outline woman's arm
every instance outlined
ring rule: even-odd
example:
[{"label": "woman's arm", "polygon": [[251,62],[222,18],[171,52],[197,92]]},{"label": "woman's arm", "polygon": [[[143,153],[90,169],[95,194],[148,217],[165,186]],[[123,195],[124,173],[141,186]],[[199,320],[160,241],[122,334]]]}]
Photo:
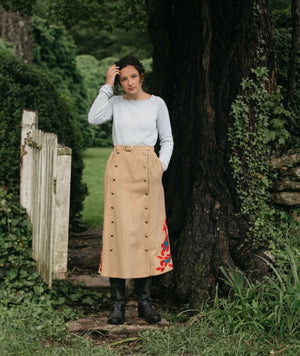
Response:
[{"label": "woman's arm", "polygon": [[112,107],[109,99],[113,96],[113,88],[106,84],[100,88],[99,92],[90,109],[88,115],[88,120],[89,124],[94,125],[99,125],[104,123],[112,119]]},{"label": "woman's arm", "polygon": [[114,64],[108,68],[106,76],[106,80],[105,84],[100,89],[98,95],[95,100],[90,109],[88,116],[88,122],[93,125],[99,125],[103,123],[112,119],[112,107],[109,99],[113,96],[113,88],[114,82],[116,75],[120,72],[118,67]]},{"label": "woman's arm", "polygon": [[160,145],[159,158],[162,164],[164,172],[168,167],[171,157],[173,150],[174,143],[173,140],[171,127],[169,115],[167,107],[164,101],[161,98],[161,105],[158,114],[157,125],[159,137]]}]

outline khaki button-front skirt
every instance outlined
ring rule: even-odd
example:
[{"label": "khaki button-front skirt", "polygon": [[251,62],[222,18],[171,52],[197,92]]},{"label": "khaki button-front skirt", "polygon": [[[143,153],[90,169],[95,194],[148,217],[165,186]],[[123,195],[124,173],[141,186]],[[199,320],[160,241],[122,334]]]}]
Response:
[{"label": "khaki button-front skirt", "polygon": [[163,167],[152,146],[115,146],[107,161],[105,177],[104,218],[102,248],[99,271],[102,276],[117,278],[140,278],[162,274],[173,269],[165,211],[164,191],[162,184]]}]

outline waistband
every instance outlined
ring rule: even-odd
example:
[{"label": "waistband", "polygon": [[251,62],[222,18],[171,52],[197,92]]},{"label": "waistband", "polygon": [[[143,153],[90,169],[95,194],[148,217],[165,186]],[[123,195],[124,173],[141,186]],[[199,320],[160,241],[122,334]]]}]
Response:
[{"label": "waistband", "polygon": [[121,145],[115,145],[114,148],[115,151],[121,150],[128,151],[154,151],[154,146],[139,146]]}]

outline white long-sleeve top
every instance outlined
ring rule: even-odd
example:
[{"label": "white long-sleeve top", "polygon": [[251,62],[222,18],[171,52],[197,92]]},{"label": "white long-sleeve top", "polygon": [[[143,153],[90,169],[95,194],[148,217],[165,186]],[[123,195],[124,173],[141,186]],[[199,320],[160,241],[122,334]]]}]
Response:
[{"label": "white long-sleeve top", "polygon": [[92,125],[100,125],[110,120],[113,120],[112,133],[112,140],[114,145],[149,146],[154,146],[159,138],[160,147],[159,158],[165,171],[169,164],[173,149],[173,140],[168,110],[166,105],[163,99],[157,96],[153,95],[148,99],[144,100],[128,100],[121,96],[113,96],[113,88],[106,83],[100,89],[98,95],[91,107],[88,116],[88,122]]}]

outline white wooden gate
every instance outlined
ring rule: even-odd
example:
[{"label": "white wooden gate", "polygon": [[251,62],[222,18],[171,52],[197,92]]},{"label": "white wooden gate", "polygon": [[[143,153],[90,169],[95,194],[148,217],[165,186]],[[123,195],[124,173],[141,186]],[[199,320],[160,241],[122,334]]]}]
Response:
[{"label": "white wooden gate", "polygon": [[30,217],[32,225],[32,255],[36,262],[38,271],[41,277],[48,285],[51,289],[53,279],[62,279],[66,278],[67,270],[67,259],[69,224],[70,191],[71,169],[71,149],[57,144],[57,135],[38,130],[38,117],[36,112],[24,110],[22,120],[21,153],[20,201]]}]

